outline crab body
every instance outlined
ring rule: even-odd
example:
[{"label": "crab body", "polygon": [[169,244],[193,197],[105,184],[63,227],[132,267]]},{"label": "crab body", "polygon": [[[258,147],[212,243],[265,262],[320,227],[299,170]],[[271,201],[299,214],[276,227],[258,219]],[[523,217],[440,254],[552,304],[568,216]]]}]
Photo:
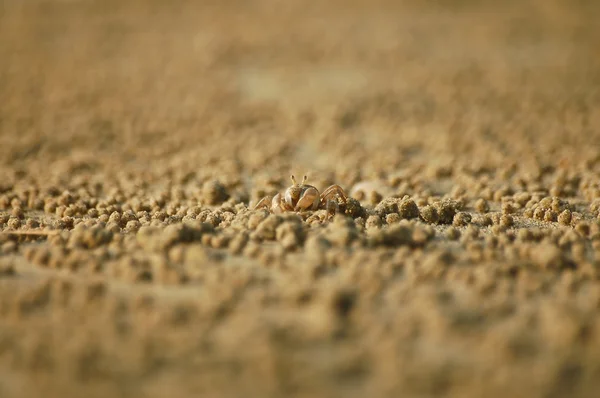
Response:
[{"label": "crab body", "polygon": [[320,193],[317,188],[306,183],[307,178],[305,175],[301,183],[298,183],[292,174],[291,179],[293,184],[285,190],[283,194],[279,193],[274,196],[267,196],[263,198],[255,205],[254,209],[267,208],[273,213],[292,212],[299,212],[313,210],[326,209],[331,215],[339,210],[337,198],[341,199],[342,203],[346,202],[347,196],[343,189],[338,185],[332,185]]}]

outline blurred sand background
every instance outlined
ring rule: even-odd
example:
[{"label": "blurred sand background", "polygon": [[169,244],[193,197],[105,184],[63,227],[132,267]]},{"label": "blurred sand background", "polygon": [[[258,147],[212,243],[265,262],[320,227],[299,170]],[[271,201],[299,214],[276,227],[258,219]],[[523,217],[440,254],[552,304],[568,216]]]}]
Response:
[{"label": "blurred sand background", "polygon": [[[600,387],[600,140],[600,2],[580,0],[478,1],[471,0],[383,1],[0,0],[0,397],[562,397],[594,397]],[[251,207],[262,197],[287,188],[290,174],[306,175],[319,190],[337,182],[356,198],[331,221],[323,212],[275,216]]]}]

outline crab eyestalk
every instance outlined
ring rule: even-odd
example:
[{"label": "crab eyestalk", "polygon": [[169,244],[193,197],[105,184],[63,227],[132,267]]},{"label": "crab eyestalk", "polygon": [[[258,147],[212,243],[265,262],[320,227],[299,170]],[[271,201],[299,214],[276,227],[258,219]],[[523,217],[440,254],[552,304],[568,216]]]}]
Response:
[{"label": "crab eyestalk", "polygon": [[298,184],[296,179],[294,175],[290,175],[293,185],[303,185],[305,184],[307,180],[307,176],[305,175],[303,176],[302,183],[300,184]]}]

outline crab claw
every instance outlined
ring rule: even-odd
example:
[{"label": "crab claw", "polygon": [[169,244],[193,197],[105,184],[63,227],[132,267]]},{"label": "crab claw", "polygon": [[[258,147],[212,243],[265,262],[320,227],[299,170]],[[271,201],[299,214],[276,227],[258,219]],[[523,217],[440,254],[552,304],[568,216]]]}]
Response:
[{"label": "crab claw", "polygon": [[280,192],[273,197],[271,204],[271,211],[276,214],[282,213],[284,210],[282,207],[282,200]]},{"label": "crab claw", "polygon": [[320,199],[319,193],[316,188],[312,187],[308,187],[303,193],[296,205],[294,211],[300,211],[304,210],[315,209],[318,207]]}]

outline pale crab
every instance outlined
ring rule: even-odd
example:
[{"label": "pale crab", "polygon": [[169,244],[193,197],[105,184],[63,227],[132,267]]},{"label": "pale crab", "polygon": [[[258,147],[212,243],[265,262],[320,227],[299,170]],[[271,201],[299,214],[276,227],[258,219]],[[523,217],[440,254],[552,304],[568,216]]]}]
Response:
[{"label": "pale crab", "polygon": [[328,215],[333,215],[339,211],[338,199],[344,204],[347,202],[348,198],[345,192],[340,186],[335,184],[328,187],[321,194],[314,186],[306,184],[307,176],[304,176],[302,182],[298,183],[292,174],[291,178],[293,185],[287,188],[284,193],[278,193],[274,196],[265,196],[255,205],[254,209],[267,208],[273,213],[292,212],[300,212],[310,210],[326,209]]}]

